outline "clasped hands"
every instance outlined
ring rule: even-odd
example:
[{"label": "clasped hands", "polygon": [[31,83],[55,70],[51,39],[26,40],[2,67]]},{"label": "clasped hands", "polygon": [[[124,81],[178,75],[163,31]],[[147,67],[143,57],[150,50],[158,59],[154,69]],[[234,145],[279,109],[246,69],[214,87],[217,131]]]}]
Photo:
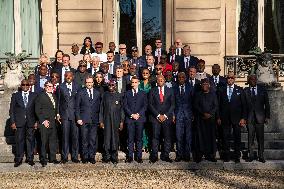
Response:
[{"label": "clasped hands", "polygon": [[158,121],[162,123],[163,122],[167,119],[166,115],[164,114],[162,114],[157,117]]}]

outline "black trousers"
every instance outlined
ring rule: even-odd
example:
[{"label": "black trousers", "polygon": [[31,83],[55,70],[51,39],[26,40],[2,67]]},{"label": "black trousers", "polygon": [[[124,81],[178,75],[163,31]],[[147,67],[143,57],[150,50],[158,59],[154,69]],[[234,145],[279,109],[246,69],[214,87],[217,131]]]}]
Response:
[{"label": "black trousers", "polygon": [[264,148],[264,124],[258,124],[256,123],[256,119],[250,120],[247,127],[248,131],[248,145],[249,157],[252,158],[253,158],[253,147],[254,141],[255,135],[257,140],[258,146],[258,156],[259,158],[263,158]]},{"label": "black trousers", "polygon": [[129,158],[133,158],[134,150],[134,144],[136,144],[136,157],[140,159],[142,159],[142,151],[143,143],[142,139],[143,135],[143,129],[144,123],[138,122],[135,122],[127,124],[128,136],[128,156]]},{"label": "black trousers", "polygon": [[[79,130],[74,120],[62,120],[62,159],[68,159],[68,155],[70,151],[70,143],[71,145],[71,158],[74,159],[78,159],[79,147]],[[71,142],[70,139],[70,134],[71,136]]]},{"label": "black trousers", "polygon": [[47,150],[49,146],[49,161],[53,161],[56,160],[57,142],[57,130],[55,126],[55,122],[54,120],[52,124],[50,121],[50,126],[52,127],[46,128],[42,123],[39,128],[40,130],[41,142],[40,157],[40,161],[43,162],[47,162]]},{"label": "black trousers", "polygon": [[162,123],[158,122],[158,120],[154,120],[152,123],[153,132],[152,145],[152,150],[151,157],[154,158],[158,158],[158,149],[160,140],[160,136],[162,133],[164,143],[161,155],[161,158],[168,158],[171,149],[171,145],[172,127],[171,129],[172,124],[172,120],[167,119]]},{"label": "black trousers", "polygon": [[81,137],[82,143],[81,141],[82,147],[82,158],[85,159],[95,158],[96,152],[96,144],[97,132],[98,124],[90,123],[85,123],[84,125],[80,126],[81,133]]},{"label": "black trousers", "polygon": [[23,159],[24,154],[25,150],[25,145],[26,147],[26,160],[28,161],[32,161],[34,157],[33,154],[34,144],[33,146],[34,136],[33,127],[27,127],[26,125],[23,127],[17,127],[16,132],[15,130],[16,148],[15,157],[14,161],[17,162],[21,162]]},{"label": "black trousers", "polygon": [[231,132],[233,129],[233,139],[234,143],[233,144],[234,154],[234,158],[240,158],[241,154],[240,152],[241,150],[241,126],[238,124],[228,123],[230,124],[223,125],[223,136],[224,146],[223,144],[224,152],[224,158],[228,158],[230,154],[230,140]]}]

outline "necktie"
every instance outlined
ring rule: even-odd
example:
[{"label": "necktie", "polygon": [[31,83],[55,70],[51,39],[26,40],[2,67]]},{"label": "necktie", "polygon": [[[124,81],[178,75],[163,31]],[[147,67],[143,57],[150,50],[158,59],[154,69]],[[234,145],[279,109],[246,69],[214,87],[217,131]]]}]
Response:
[{"label": "necktie", "polygon": [[89,98],[92,99],[93,99],[92,90],[91,89],[87,89],[89,90]]},{"label": "necktie", "polygon": [[24,100],[23,98],[24,102],[24,106],[27,107],[28,102],[27,93],[24,93]]},{"label": "necktie", "polygon": [[186,63],[185,68],[188,68],[189,60],[190,59],[186,58]]},{"label": "necktie", "polygon": [[182,96],[184,96],[185,92],[184,89],[184,85],[181,85],[181,89],[180,94]]},{"label": "necktie", "polygon": [[163,103],[164,99],[164,96],[162,91],[162,87],[160,87],[160,95],[159,93],[160,98],[160,102]]},{"label": "necktie", "polygon": [[71,96],[72,92],[72,89],[71,84],[67,84],[67,87],[69,92],[69,96]]},{"label": "necktie", "polygon": [[175,59],[175,54],[173,54],[172,57],[171,63],[173,66]]},{"label": "necktie", "polygon": [[214,81],[216,87],[218,83],[217,82],[217,76],[214,76]]},{"label": "necktie", "polygon": [[177,55],[179,55],[179,47],[177,50]]},{"label": "necktie", "polygon": [[233,91],[231,86],[229,86],[229,93],[228,98],[229,102],[230,102],[232,94]]},{"label": "necktie", "polygon": [[255,87],[252,87],[251,92],[252,101],[254,102],[256,99]]},{"label": "necktie", "polygon": [[138,95],[137,94],[137,93],[136,89],[132,89],[134,90],[134,96]]},{"label": "necktie", "polygon": [[158,63],[160,63],[160,55],[161,57],[160,48],[158,51]]},{"label": "necktie", "polygon": [[55,108],[55,103],[54,99],[52,95],[52,93],[48,93],[48,95],[50,99],[52,102],[53,107]]},{"label": "necktie", "polygon": [[113,74],[113,65],[111,64],[109,64],[110,69],[110,73]]},{"label": "necktie", "polygon": [[190,78],[190,83],[192,87],[194,87],[193,82],[192,78],[191,80]]}]

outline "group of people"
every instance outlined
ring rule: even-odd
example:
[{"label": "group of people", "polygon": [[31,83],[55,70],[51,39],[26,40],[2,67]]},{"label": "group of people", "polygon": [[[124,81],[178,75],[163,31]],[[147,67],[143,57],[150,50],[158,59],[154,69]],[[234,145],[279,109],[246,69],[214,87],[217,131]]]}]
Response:
[{"label": "group of people", "polygon": [[[209,161],[216,162],[216,151],[218,150],[222,161],[227,162],[233,159],[236,163],[240,163],[241,151],[241,127],[247,127],[249,135],[248,140],[249,162],[254,160],[253,146],[255,135],[258,143],[258,160],[264,163],[264,125],[270,117],[270,110],[267,92],[264,87],[257,84],[257,79],[255,75],[248,76],[248,82],[249,86],[244,89],[236,85],[234,73],[230,72],[226,77],[219,75],[221,70],[218,64],[212,65],[212,76],[205,72],[205,61],[191,55],[190,45],[183,46],[181,40],[177,39],[169,49],[168,53],[164,50],[160,38],[155,41],[156,49],[152,50],[151,45],[146,45],[144,55],[140,56],[137,46],[133,46],[129,55],[125,44],[119,44],[119,52],[115,52],[116,47],[114,42],[109,42],[109,49],[108,53],[103,53],[103,43],[97,42],[93,48],[91,37],[86,37],[80,52],[77,44],[72,45],[70,55],[57,50],[54,62],[50,62],[47,54],[42,54],[39,59],[39,65],[35,67],[35,72],[22,81],[19,90],[12,95],[10,109],[10,117],[11,127],[15,132],[16,143],[15,162],[14,167],[21,166],[25,153],[27,163],[33,167],[34,163],[33,158],[35,149],[39,149],[40,162],[44,168],[48,162],[66,164],[70,153],[72,163],[96,163],[95,155],[97,151],[101,151],[103,155],[102,161],[106,163],[111,162],[115,164],[118,162],[118,149],[127,153],[125,162],[130,163],[135,160],[139,163],[143,163],[142,156],[143,151],[150,153],[150,162],[155,163],[158,159],[158,152],[161,151],[160,160],[168,162],[173,162],[169,155],[172,150],[176,151],[175,161],[191,161],[200,162],[204,158]],[[233,157],[230,152],[231,147],[230,142],[233,129]],[[61,162],[55,158],[59,148],[61,155]]]}]

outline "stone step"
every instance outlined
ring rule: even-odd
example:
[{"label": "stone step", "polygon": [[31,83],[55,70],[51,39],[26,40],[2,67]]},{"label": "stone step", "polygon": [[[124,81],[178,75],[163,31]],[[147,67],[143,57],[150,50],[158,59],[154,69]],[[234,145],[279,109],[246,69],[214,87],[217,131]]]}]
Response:
[{"label": "stone step", "polygon": [[[267,141],[280,140],[284,140],[284,133],[264,133],[264,140]],[[248,139],[248,133],[242,133],[241,136],[241,141],[247,141]]]},{"label": "stone step", "polygon": [[[267,149],[284,149],[284,140],[273,140],[269,141],[264,141],[264,148]],[[244,149],[248,148],[248,141],[242,141],[241,145],[241,149]],[[257,146],[257,141],[255,140],[254,144],[254,148],[257,149],[258,145]],[[233,145],[233,141],[231,141],[231,146]]]}]

